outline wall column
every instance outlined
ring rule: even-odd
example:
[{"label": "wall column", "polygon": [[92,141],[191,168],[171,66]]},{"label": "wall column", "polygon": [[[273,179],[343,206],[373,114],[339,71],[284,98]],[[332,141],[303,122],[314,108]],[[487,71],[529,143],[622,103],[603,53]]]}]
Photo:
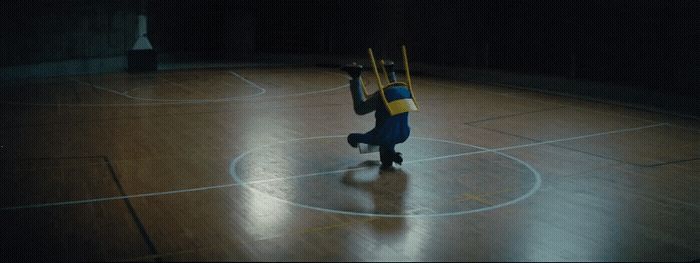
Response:
[{"label": "wall column", "polygon": [[157,70],[157,54],[153,48],[148,38],[147,29],[147,8],[148,0],[139,0],[139,10],[136,34],[136,41],[131,49],[128,53],[128,72],[144,72]]}]

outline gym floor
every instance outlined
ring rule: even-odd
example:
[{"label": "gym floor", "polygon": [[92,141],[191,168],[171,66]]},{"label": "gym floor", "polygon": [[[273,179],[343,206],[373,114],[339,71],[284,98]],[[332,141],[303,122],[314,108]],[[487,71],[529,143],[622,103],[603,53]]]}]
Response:
[{"label": "gym floor", "polygon": [[378,153],[361,154],[345,142],[348,133],[369,131],[374,125],[374,114],[359,116],[353,112],[346,74],[338,70],[326,68],[270,67],[162,71],[135,75],[119,73],[4,82],[0,128],[1,190],[2,258],[132,261],[219,260],[317,261],[322,260],[440,261],[643,261],[694,260],[700,258],[700,120],[505,87],[418,76],[412,77],[420,111],[410,114],[411,137],[398,147],[406,162],[392,171],[379,170]]}]

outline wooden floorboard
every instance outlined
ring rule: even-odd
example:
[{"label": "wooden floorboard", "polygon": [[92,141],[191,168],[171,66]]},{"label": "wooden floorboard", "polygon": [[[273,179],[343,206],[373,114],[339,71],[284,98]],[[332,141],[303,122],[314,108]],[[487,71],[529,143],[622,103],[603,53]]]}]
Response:
[{"label": "wooden floorboard", "polygon": [[354,113],[345,75],[336,69],[277,67],[165,71],[143,74],[103,74],[1,83],[7,94],[0,102],[0,156],[2,175],[0,217],[8,230],[2,232],[2,256],[46,260],[179,261],[195,260],[280,261],[683,261],[700,259],[698,247],[700,122],[693,119],[516,89],[420,76],[413,77],[420,112],[410,113],[411,138],[397,146],[406,163],[389,172],[378,169],[378,154],[361,154],[346,143],[346,134],[373,129],[374,114],[359,116]]}]

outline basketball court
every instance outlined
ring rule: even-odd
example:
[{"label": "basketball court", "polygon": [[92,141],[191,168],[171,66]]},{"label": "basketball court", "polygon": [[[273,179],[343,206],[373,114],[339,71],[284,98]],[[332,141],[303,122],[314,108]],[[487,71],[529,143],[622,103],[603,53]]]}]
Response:
[{"label": "basketball court", "polygon": [[530,91],[515,87],[452,80],[424,75],[412,76],[420,111],[410,114],[411,137],[397,147],[406,161],[392,170],[380,170],[378,153],[362,154],[347,144],[347,134],[371,130],[375,117],[355,115],[346,74],[337,68],[291,67],[231,67],[166,70],[139,74],[111,73],[6,81],[0,84],[5,94],[1,99],[0,156],[3,162],[0,207],[3,258],[132,261],[220,260],[233,261],[589,261],[689,261],[700,256],[700,192],[700,120]]}]

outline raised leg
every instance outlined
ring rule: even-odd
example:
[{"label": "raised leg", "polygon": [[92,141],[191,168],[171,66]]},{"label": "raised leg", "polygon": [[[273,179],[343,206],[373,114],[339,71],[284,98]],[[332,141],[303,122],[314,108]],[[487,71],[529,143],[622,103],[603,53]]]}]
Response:
[{"label": "raised leg", "polygon": [[353,99],[353,106],[355,113],[359,115],[363,115],[372,112],[376,109],[377,101],[378,97],[374,94],[370,95],[369,98],[365,98],[363,90],[361,85],[361,79],[360,75],[362,71],[362,65],[352,64],[350,65],[345,65],[342,69],[348,73],[352,79],[349,81],[351,94]]},{"label": "raised leg", "polygon": [[373,140],[373,136],[371,134],[351,133],[347,138],[349,144],[353,147],[357,147],[359,143],[372,144]]},{"label": "raised leg", "polygon": [[394,62],[389,60],[385,60],[384,62],[384,66],[388,76],[390,82],[396,82],[397,80],[394,68]]}]

